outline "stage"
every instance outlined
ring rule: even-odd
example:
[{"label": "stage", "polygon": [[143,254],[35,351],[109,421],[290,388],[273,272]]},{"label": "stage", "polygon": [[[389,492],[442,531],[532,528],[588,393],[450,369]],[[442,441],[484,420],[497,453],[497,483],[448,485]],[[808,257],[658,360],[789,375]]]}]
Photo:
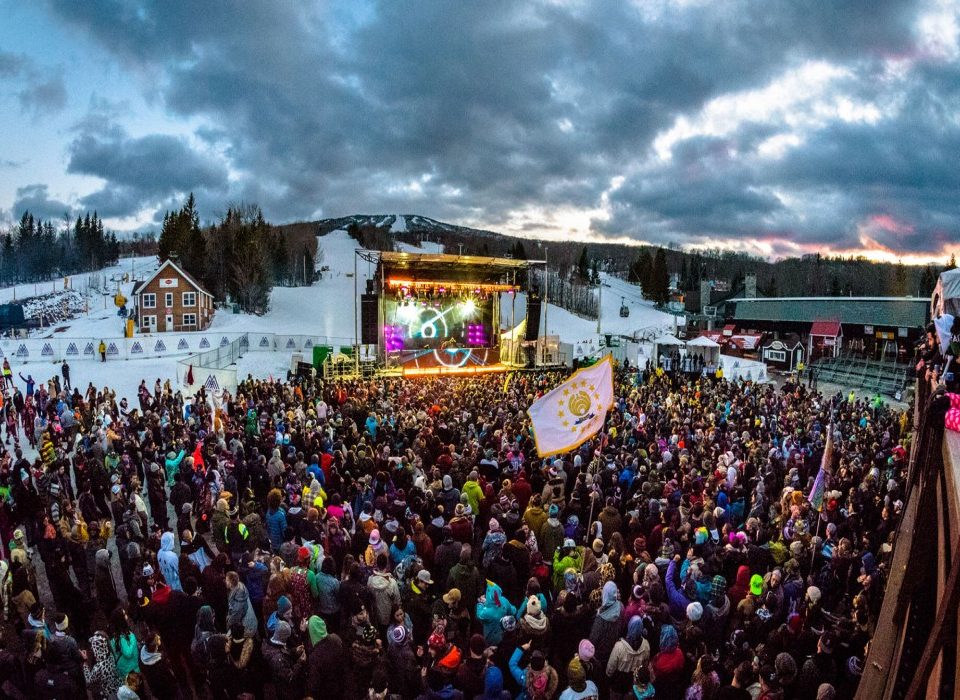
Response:
[{"label": "stage", "polygon": [[[375,279],[368,280],[365,294],[359,295],[360,307],[358,337],[360,346],[375,346],[378,369],[387,374],[408,376],[465,375],[501,372],[528,366],[531,354],[521,347],[510,319],[516,316],[517,295],[526,292],[528,307],[520,312],[530,314],[529,299],[534,298],[538,319],[541,301],[537,291],[525,288],[532,261],[490,257],[367,251],[357,250],[357,258],[377,265]],[[538,322],[524,338],[525,343],[537,343]],[[512,327],[504,330],[502,320]]]}]

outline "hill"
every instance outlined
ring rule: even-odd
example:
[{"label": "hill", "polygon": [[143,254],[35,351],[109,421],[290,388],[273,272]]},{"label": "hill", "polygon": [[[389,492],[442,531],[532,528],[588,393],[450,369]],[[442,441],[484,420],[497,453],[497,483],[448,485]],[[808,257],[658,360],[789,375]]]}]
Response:
[{"label": "hill", "polygon": [[[931,293],[937,276],[945,267],[933,266],[926,267],[874,262],[862,257],[827,257],[816,254],[773,261],[743,253],[712,250],[682,251],[667,246],[664,251],[669,272],[677,275],[681,289],[690,292],[699,289],[699,279],[726,281],[735,289],[748,272],[756,275],[760,293],[771,296],[875,296],[926,295]],[[572,272],[585,251],[589,260],[611,275],[629,278],[631,266],[645,249],[652,257],[658,250],[657,246],[571,242],[542,241],[531,237],[522,239],[495,232],[441,222],[424,216],[405,214],[359,214],[288,226],[310,227],[321,236],[336,230],[345,230],[364,247],[383,250],[393,248],[398,241],[414,244],[428,241],[441,245],[445,252],[498,256],[510,255],[549,260],[550,266],[562,275]]]}]

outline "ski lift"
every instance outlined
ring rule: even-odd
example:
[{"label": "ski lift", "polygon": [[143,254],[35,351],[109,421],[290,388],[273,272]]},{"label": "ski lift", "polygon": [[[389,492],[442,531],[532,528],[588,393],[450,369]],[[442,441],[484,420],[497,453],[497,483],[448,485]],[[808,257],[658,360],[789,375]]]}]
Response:
[{"label": "ski lift", "polygon": [[630,316],[630,311],[629,307],[625,303],[625,297],[621,297],[621,305],[619,313],[620,317],[626,318]]}]

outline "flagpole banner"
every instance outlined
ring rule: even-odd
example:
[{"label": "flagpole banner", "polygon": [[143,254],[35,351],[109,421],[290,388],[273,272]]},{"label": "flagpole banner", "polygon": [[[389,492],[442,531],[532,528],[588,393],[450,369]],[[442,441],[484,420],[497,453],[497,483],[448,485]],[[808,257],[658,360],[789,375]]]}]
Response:
[{"label": "flagpole banner", "polygon": [[822,513],[823,507],[827,473],[832,468],[833,446],[833,438],[834,428],[832,420],[828,426],[828,433],[824,451],[819,469],[809,495],[808,499],[815,510]]},{"label": "flagpole banner", "polygon": [[540,458],[576,449],[603,428],[607,412],[614,404],[612,357],[608,355],[590,367],[579,370],[564,382],[532,404],[527,412],[533,424],[535,444]]}]

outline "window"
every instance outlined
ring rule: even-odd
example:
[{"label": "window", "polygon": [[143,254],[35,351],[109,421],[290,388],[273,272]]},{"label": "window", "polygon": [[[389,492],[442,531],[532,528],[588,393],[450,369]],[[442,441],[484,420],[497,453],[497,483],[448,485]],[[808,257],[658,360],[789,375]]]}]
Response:
[{"label": "window", "polygon": [[192,307],[196,306],[197,302],[197,297],[196,292],[182,292],[182,307]]},{"label": "window", "polygon": [[156,294],[152,293],[146,293],[141,295],[142,307],[145,308],[156,308]]},{"label": "window", "polygon": [[765,359],[778,362],[784,362],[786,359],[786,355],[784,351],[780,350],[775,350],[767,349],[764,353]]},{"label": "window", "polygon": [[874,332],[874,327],[871,325],[865,325],[864,328],[864,333],[867,335],[872,335]]},{"label": "window", "polygon": [[173,306],[173,294],[174,293],[168,292],[166,293],[165,294],[165,305],[168,309],[169,308]]},{"label": "window", "polygon": [[193,326],[197,326],[197,319],[196,314],[192,313],[186,313],[182,315],[182,324],[184,327]]},{"label": "window", "polygon": [[901,338],[907,338],[908,336],[908,329],[906,328],[900,327],[902,328],[898,328],[898,337]]},{"label": "window", "polygon": [[142,318],[142,327],[146,329],[151,329],[156,328],[157,322],[157,315],[144,315]]}]

